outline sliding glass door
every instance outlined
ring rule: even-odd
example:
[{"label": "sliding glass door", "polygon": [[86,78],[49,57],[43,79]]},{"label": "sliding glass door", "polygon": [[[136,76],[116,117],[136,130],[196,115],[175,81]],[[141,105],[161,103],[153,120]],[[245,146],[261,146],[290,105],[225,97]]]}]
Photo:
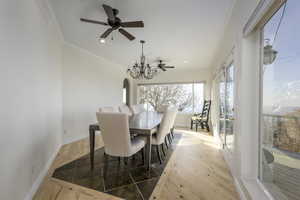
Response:
[{"label": "sliding glass door", "polygon": [[234,122],[235,118],[234,113],[234,66],[232,62],[226,69],[226,83],[225,102],[225,125],[226,129],[225,132],[225,143],[227,148],[231,151],[233,150],[234,144]]},{"label": "sliding glass door", "polygon": [[218,102],[219,108],[219,135],[224,147],[229,150],[231,151],[233,150],[234,142],[234,87],[234,66],[232,61],[227,67],[223,68],[222,69],[217,79],[218,83],[218,98],[219,104]]},{"label": "sliding glass door", "polygon": [[222,71],[219,76],[219,135],[223,144],[225,144],[225,92],[226,94],[225,74],[223,70]]}]

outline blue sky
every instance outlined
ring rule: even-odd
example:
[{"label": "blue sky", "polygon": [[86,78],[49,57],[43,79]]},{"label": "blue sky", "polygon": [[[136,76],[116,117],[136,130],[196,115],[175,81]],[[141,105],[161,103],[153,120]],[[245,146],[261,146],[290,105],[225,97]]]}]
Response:
[{"label": "blue sky", "polygon": [[288,0],[285,14],[275,41],[273,39],[283,11],[283,7],[278,11],[266,25],[264,29],[264,34],[265,38],[269,38],[273,47],[278,53],[277,57],[274,63],[271,65],[266,66],[264,76],[264,105],[268,106],[279,105],[282,107],[292,106],[293,107],[300,107],[300,37],[300,0]]}]

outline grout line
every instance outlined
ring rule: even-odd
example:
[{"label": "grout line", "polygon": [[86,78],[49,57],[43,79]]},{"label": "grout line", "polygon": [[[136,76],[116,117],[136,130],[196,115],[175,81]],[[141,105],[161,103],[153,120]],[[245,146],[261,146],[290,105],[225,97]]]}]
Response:
[{"label": "grout line", "polygon": [[130,185],[135,185],[135,183],[132,183],[128,184],[117,187],[112,188],[108,190],[104,191],[106,193],[116,189],[120,189]]},{"label": "grout line", "polygon": [[133,177],[130,171],[129,174],[129,175],[133,183],[137,183],[136,182]]},{"label": "grout line", "polygon": [[132,173],[129,173],[130,177],[133,181],[136,188],[138,192],[142,198],[144,200],[145,200],[144,197],[137,184],[134,180],[131,174]]},{"label": "grout line", "polygon": [[161,175],[160,176],[154,177],[144,180],[136,182],[135,183],[137,184],[142,183],[148,181],[150,181],[157,178],[160,179]]}]

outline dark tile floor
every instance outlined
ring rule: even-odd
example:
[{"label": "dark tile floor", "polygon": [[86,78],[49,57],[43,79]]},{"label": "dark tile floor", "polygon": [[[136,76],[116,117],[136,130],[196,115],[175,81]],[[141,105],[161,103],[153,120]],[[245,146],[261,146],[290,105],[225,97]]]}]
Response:
[{"label": "dark tile floor", "polygon": [[152,166],[150,171],[147,171],[142,162],[141,154],[139,152],[134,158],[130,158],[126,166],[124,161],[119,162],[118,158],[109,156],[107,164],[104,160],[104,148],[101,148],[95,151],[95,168],[92,172],[90,168],[89,154],[86,155],[59,168],[55,170],[53,177],[59,179],[99,191],[108,193],[129,200],[144,200],[149,199],[162,173],[177,145],[181,137],[181,134],[175,134],[172,145],[168,148],[162,164],[159,163],[155,147],[152,148]]}]

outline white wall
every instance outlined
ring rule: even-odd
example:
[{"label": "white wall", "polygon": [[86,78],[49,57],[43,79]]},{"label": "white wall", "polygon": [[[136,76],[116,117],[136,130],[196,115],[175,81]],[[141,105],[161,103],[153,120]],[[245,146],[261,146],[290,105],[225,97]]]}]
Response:
[{"label": "white wall", "polygon": [[122,95],[123,81],[126,76],[126,68],[122,67],[77,47],[65,43],[63,50],[63,113],[64,133],[63,140],[65,144],[88,136],[88,128],[89,124],[97,122],[96,119],[96,111],[102,106],[117,106],[121,104],[122,100]]},{"label": "white wall", "polygon": [[[205,89],[204,93],[205,99],[210,99],[211,81],[212,74],[210,69],[183,69],[177,68],[175,69],[171,69],[166,72],[162,72],[157,76],[150,80],[147,80],[137,81],[136,84],[143,83],[173,83],[179,82],[177,83],[184,82],[198,82],[202,81],[205,82]],[[175,122],[175,126],[186,127],[190,127],[190,121],[192,114],[178,114]],[[137,97],[135,93],[135,95],[135,100]]]},{"label": "white wall", "polygon": [[[62,104],[61,81],[61,36],[51,18],[51,14],[43,2],[30,0],[26,1],[8,0],[0,2],[0,106],[0,150],[1,154],[0,165],[0,199],[7,200],[23,200],[26,195],[29,200],[46,172],[47,167],[51,162],[61,144],[62,126]],[[40,9],[44,9],[42,14]]]}]

